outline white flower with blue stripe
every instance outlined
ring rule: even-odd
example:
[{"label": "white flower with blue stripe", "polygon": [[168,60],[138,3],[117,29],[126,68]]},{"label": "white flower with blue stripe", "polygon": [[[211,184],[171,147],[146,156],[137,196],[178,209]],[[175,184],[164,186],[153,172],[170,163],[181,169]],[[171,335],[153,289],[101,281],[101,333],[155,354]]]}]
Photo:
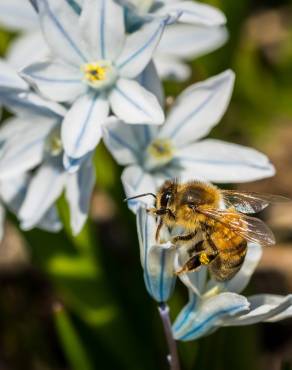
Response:
[{"label": "white flower with blue stripe", "polygon": [[127,123],[138,123],[161,124],[164,119],[164,113],[156,97],[135,80],[148,64],[166,26],[170,20],[169,16],[146,24],[140,30],[129,35],[125,34],[124,9],[112,0],[84,0],[80,17],[67,1],[53,0],[36,0],[43,33],[54,57],[46,61],[34,64],[23,69],[22,74],[29,83],[33,86],[44,96],[54,101],[65,102],[71,105],[62,125],[61,134],[64,149],[68,157],[76,159],[81,157],[95,148],[102,135],[101,127],[109,114],[110,110],[118,117]]},{"label": "white flower with blue stripe", "polygon": [[[239,145],[213,139],[201,139],[209,133],[214,126],[218,124],[226,110],[232,93],[234,82],[234,73],[229,70],[203,82],[192,85],[181,94],[169,112],[164,124],[160,127],[145,125],[122,125],[117,119],[113,118],[104,126],[104,142],[118,163],[126,167],[122,175],[122,180],[127,197],[131,197],[142,193],[153,192],[167,179],[178,177],[182,179],[195,179],[209,182],[222,183],[234,183],[251,181],[274,175],[274,167],[265,155],[253,149]],[[129,205],[134,211],[141,200],[129,201]]]},{"label": "white flower with blue stripe", "polygon": [[154,55],[154,60],[160,77],[167,79],[184,80],[191,76],[191,68],[185,63],[220,47],[226,42],[228,35],[227,31],[225,27],[226,19],[223,13],[219,10],[209,5],[194,1],[166,0],[119,0],[125,7],[126,11],[127,29],[129,31],[138,29],[144,23],[178,11],[181,15],[177,18],[177,22],[167,27],[165,31]]},{"label": "white flower with blue stripe", "polygon": [[41,97],[36,98],[35,93],[21,94],[25,110],[19,101],[18,109],[21,113],[17,116],[9,119],[0,130],[0,141],[1,145],[0,156],[0,184],[12,182],[19,178],[25,177],[25,186],[15,193],[21,193],[21,200],[15,208],[15,212],[20,220],[22,229],[28,230],[38,225],[51,231],[58,231],[61,226],[54,203],[64,191],[69,205],[71,220],[71,225],[74,235],[79,233],[87,219],[91,195],[95,181],[95,177],[90,154],[82,158],[82,163],[79,163],[79,170],[72,174],[67,173],[63,166],[63,148],[60,136],[61,122],[66,111],[60,106],[44,101],[40,105]]},{"label": "white flower with blue stripe", "polygon": [[[179,274],[179,278],[189,291],[189,301],[177,317],[173,325],[173,334],[175,339],[183,341],[193,340],[211,333],[223,326],[229,326],[246,325],[266,321],[274,322],[292,316],[292,295],[280,296],[263,294],[246,297],[240,294],[248,284],[262,255],[262,248],[257,244],[249,243],[246,258],[239,272],[229,281],[222,283],[209,278],[206,267],[202,267],[197,271]],[[154,218],[148,214],[145,208],[140,207],[137,212],[137,226],[140,249],[141,264],[144,270],[144,279],[147,291],[157,302],[167,302],[174,290],[177,277],[175,271],[180,271],[189,256],[186,247],[175,248],[169,241],[164,229],[163,237],[165,240],[162,245],[155,241],[155,236],[157,224]]]},{"label": "white flower with blue stripe", "polygon": [[[234,278],[227,282],[221,283],[208,279],[207,271],[205,267],[199,271],[180,275],[180,279],[189,288],[189,302],[182,310],[176,319],[173,325],[173,332],[175,339],[185,341],[194,340],[211,333],[223,326],[228,326],[247,325],[265,321],[276,321],[291,317],[292,313],[292,296],[279,296],[263,294],[246,297],[239,294],[243,291],[248,284],[255,269],[262,255],[262,249],[258,244],[248,243],[248,251],[244,263],[239,271]],[[177,254],[175,258],[175,264],[177,270],[182,267],[184,258]]]}]

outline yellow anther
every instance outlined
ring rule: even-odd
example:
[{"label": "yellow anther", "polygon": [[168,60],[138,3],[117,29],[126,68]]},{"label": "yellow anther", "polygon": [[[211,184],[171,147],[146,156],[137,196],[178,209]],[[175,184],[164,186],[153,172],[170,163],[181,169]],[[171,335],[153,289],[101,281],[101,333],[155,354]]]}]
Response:
[{"label": "yellow anther", "polygon": [[107,71],[108,67],[106,66],[101,66],[97,63],[87,63],[89,64],[85,64],[82,68],[86,80],[92,83],[105,80],[107,76]]},{"label": "yellow anther", "polygon": [[208,265],[210,262],[210,260],[206,253],[201,253],[199,257],[200,263],[203,265]]},{"label": "yellow anther", "polygon": [[156,139],[156,140],[152,142],[150,146],[148,148],[148,153],[153,157],[159,160],[165,160],[172,159],[173,155],[173,148],[172,144],[169,140],[165,139]]},{"label": "yellow anther", "polygon": [[53,156],[57,156],[58,155],[62,152],[63,148],[62,142],[60,137],[58,136],[52,136],[50,142],[50,151]]}]

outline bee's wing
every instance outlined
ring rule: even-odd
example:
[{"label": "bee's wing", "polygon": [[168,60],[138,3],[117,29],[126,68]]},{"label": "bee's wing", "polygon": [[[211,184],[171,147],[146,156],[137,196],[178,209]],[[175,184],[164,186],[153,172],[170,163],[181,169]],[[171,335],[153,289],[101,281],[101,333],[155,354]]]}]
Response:
[{"label": "bee's wing", "polygon": [[290,199],[280,196],[269,194],[260,194],[252,192],[237,191],[229,190],[222,190],[221,192],[223,196],[224,203],[228,206],[233,206],[236,210],[240,212],[249,214],[250,213],[256,213],[261,211],[266,208],[269,204],[276,203],[281,203],[291,201]]},{"label": "bee's wing", "polygon": [[228,228],[234,232],[248,241],[258,243],[262,245],[275,245],[275,238],[273,233],[265,223],[259,219],[234,212],[227,210],[222,210],[210,208],[203,208],[198,207],[197,211],[202,214],[221,223]]}]

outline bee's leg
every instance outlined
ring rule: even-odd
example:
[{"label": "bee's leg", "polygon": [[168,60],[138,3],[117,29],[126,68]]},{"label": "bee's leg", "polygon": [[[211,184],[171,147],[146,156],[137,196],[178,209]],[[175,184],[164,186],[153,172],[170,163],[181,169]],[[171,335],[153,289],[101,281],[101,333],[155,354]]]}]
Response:
[{"label": "bee's leg", "polygon": [[[193,247],[193,251],[195,251],[195,253],[184,265],[181,270],[177,271],[176,274],[178,274],[195,271],[197,269],[202,266],[207,265],[208,265],[216,258],[218,254],[217,250],[215,251],[210,248],[203,240],[202,242],[198,243],[198,245]],[[202,248],[200,251],[197,249]]]},{"label": "bee's leg", "polygon": [[178,247],[185,245],[192,241],[195,237],[197,233],[195,232],[190,232],[192,233],[182,235],[178,235],[178,236],[172,238],[171,240],[172,244],[173,244]]},{"label": "bee's leg", "polygon": [[157,210],[156,208],[149,208],[145,210],[147,211],[147,213],[152,215],[154,216],[158,215],[156,214]]},{"label": "bee's leg", "polygon": [[160,232],[163,225],[163,222],[161,218],[160,220],[156,230],[155,237],[156,242],[160,241],[159,240]]}]

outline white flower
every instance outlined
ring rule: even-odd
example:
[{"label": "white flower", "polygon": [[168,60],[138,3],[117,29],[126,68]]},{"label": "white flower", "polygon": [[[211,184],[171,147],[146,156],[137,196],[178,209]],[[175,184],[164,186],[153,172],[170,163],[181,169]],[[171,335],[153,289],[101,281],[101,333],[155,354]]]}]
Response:
[{"label": "white flower", "polygon": [[26,111],[17,117],[9,119],[0,130],[0,141],[1,145],[0,158],[0,187],[3,182],[11,181],[22,176],[26,177],[25,189],[22,194],[22,200],[15,212],[20,220],[22,228],[27,230],[45,223],[45,227],[51,231],[58,230],[60,226],[54,204],[64,191],[69,205],[71,218],[71,225],[74,235],[78,234],[82,228],[87,218],[91,195],[94,184],[94,173],[90,154],[83,158],[79,170],[72,174],[67,173],[63,166],[63,149],[60,137],[60,128],[63,117],[61,113],[63,106],[58,112],[48,108],[40,110],[39,101],[35,102],[33,93],[26,98]]},{"label": "white flower", "polygon": [[[192,85],[183,92],[169,112],[164,125],[158,128],[153,126],[124,126],[114,117],[104,128],[104,140],[107,147],[119,164],[127,166],[122,175],[123,184],[128,197],[147,192],[155,192],[160,185],[168,178],[195,179],[218,183],[243,182],[268,177],[274,175],[274,168],[266,156],[250,148],[213,139],[199,140],[207,135],[220,120],[228,106],[234,83],[234,75],[232,71],[227,71],[203,82]],[[129,202],[134,210],[141,200]]]},{"label": "white flower", "polygon": [[[239,294],[247,285],[262,255],[262,249],[258,244],[248,243],[248,251],[244,263],[239,272],[230,281],[223,283],[219,283],[213,280],[208,280],[207,276],[207,272],[205,268],[198,272],[189,273],[180,275],[181,280],[189,289],[189,302],[183,309],[177,318],[173,326],[174,337],[178,340],[193,340],[210,333],[222,326],[230,326],[247,325],[265,321],[276,321],[292,316],[292,295],[284,296],[278,296],[267,294],[262,294],[246,297]],[[178,269],[183,265],[180,261],[180,256],[176,255],[176,268]]]},{"label": "white flower", "polygon": [[[202,266],[200,270],[179,275],[180,279],[189,290],[189,302],[182,310],[173,324],[173,333],[176,340],[192,340],[211,333],[220,327],[225,326],[245,325],[265,321],[276,321],[292,316],[292,296],[276,296],[263,294],[252,296],[247,298],[240,294],[248,284],[253,273],[262,255],[262,249],[258,244],[249,243],[246,258],[239,272],[229,281],[221,283],[207,277],[207,268]],[[174,248],[166,237],[164,244],[158,244],[155,240],[155,236],[157,225],[153,217],[148,215],[145,208],[140,207],[137,212],[137,227],[139,239],[141,261],[144,272],[144,280],[148,292],[157,302],[165,302],[170,298],[175,286],[176,278],[175,272],[180,270],[189,257],[187,249],[182,246],[178,248]]]},{"label": "white flower", "polygon": [[154,55],[154,60],[160,77],[165,78],[171,78],[182,81],[190,77],[191,69],[185,62],[210,52],[220,47],[226,42],[228,35],[226,28],[223,25],[227,22],[224,14],[219,10],[209,5],[193,1],[167,0],[160,1],[154,0],[119,0],[127,8],[126,17],[128,30],[137,29],[144,23],[170,13],[180,12],[181,16],[177,19],[177,23],[167,27],[165,31]]},{"label": "white flower", "polygon": [[147,24],[138,31],[127,36],[125,30],[123,9],[112,0],[85,0],[80,17],[66,1],[52,0],[37,0],[40,20],[44,34],[52,53],[56,58],[29,66],[23,70],[23,76],[46,97],[56,101],[73,103],[64,120],[61,132],[62,140],[66,154],[72,158],[79,158],[95,148],[101,137],[101,126],[105,121],[111,108],[114,114],[128,123],[141,123],[162,124],[164,115],[162,109],[154,95],[141,86],[135,79],[143,70],[149,62],[165,27],[170,18],[168,17]]}]

